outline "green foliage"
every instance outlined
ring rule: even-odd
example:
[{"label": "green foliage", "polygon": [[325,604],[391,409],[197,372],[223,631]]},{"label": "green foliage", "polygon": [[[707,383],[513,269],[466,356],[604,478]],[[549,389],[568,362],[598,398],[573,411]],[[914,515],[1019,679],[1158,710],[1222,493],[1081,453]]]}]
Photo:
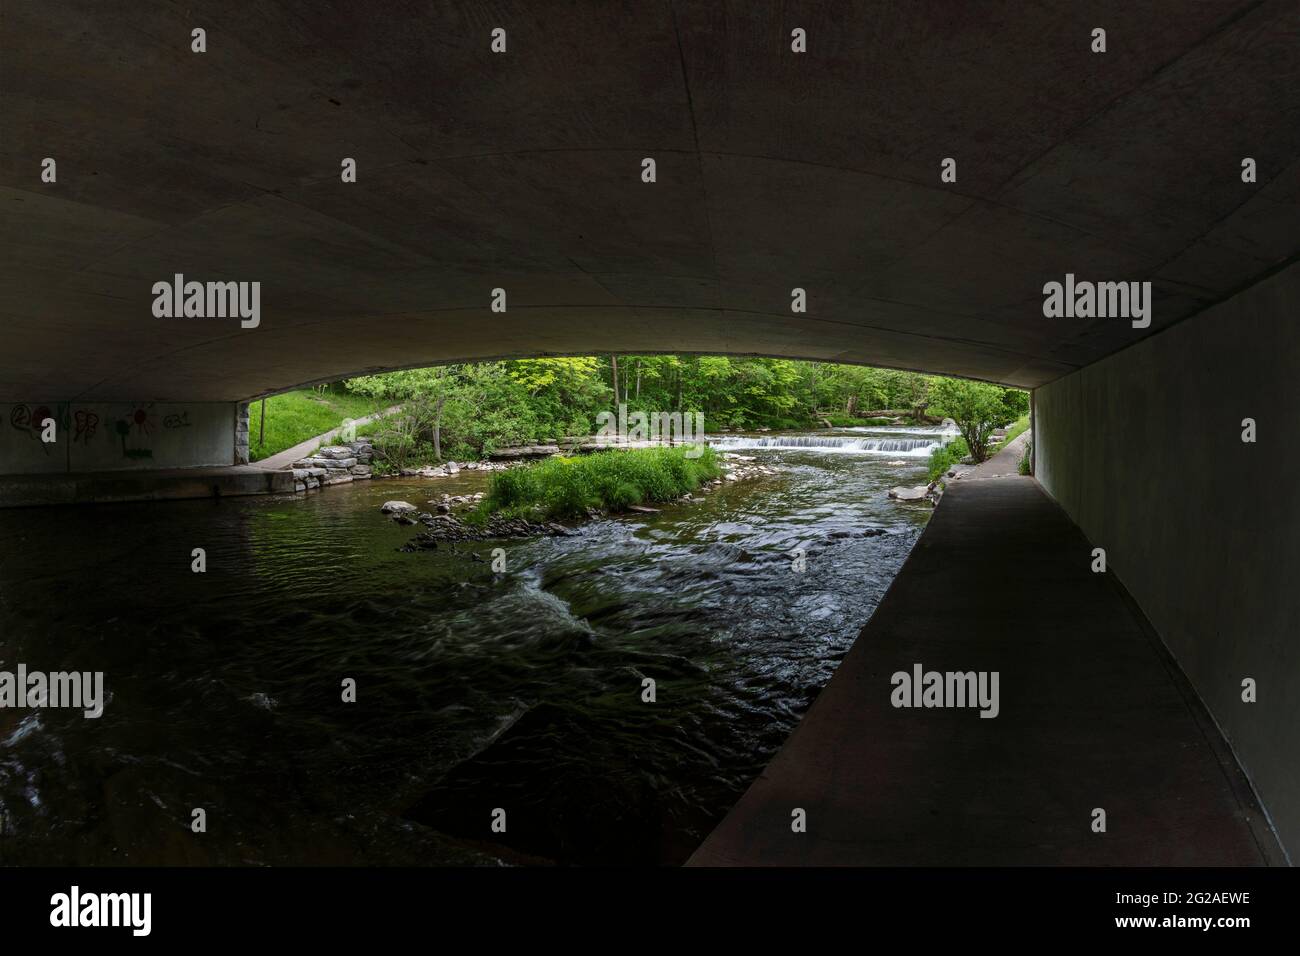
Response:
[{"label": "green foliage", "polygon": [[262,433],[262,402],[257,400],[250,403],[249,452],[251,461],[262,460],[340,426],[345,419],[364,417],[390,404],[366,395],[307,388],[272,396],[266,399],[265,441],[258,441]]},{"label": "green foliage", "polygon": [[1001,399],[1003,407],[1003,422],[1012,421],[1024,416],[1026,421],[1029,408],[1029,393],[1020,389],[1008,388],[1003,388]]},{"label": "green foliage", "polygon": [[1004,448],[1012,441],[1029,428],[1029,420],[1028,415],[1024,415],[1013,423],[1008,429],[1005,438],[990,450],[990,454],[994,454]]},{"label": "green foliage", "polygon": [[480,522],[492,513],[537,518],[568,518],[585,516],[589,509],[623,510],[638,503],[674,501],[720,473],[714,452],[706,446],[698,458],[687,458],[687,447],[603,451],[577,458],[556,458],[492,474],[489,490],[475,514]]},{"label": "green foliage", "polygon": [[958,437],[949,442],[932,450],[928,466],[928,477],[931,482],[944,476],[953,465],[963,461],[971,455],[966,442],[963,437]]},{"label": "green foliage", "polygon": [[[889,423],[889,419],[860,417],[861,412],[888,407],[904,413],[908,421],[939,410],[935,392],[940,379],[919,373],[768,358],[733,358],[721,356],[625,355],[547,358],[443,366],[352,379],[346,384],[351,390],[389,402],[423,400],[433,409],[426,421],[384,424],[409,463],[436,457],[476,457],[510,445],[552,442],[563,437],[592,435],[597,429],[596,415],[625,403],[629,412],[703,412],[706,429],[801,429],[820,426],[827,419],[839,427]],[[1028,398],[1018,390],[996,389],[1003,406]]]},{"label": "green foliage", "polygon": [[454,366],[437,366],[428,368],[397,371],[346,380],[346,387],[352,392],[390,400],[407,399],[417,396],[430,396],[438,394],[452,379]]},{"label": "green foliage", "polygon": [[1027,441],[1024,446],[1021,457],[1018,463],[1018,472],[1022,475],[1030,475],[1032,470],[1032,441]]},{"label": "green foliage", "polygon": [[989,384],[962,379],[936,379],[931,390],[935,404],[942,406],[948,416],[955,420],[975,462],[983,462],[988,456],[988,436],[1003,418],[1005,409],[1002,400],[1003,389]]}]

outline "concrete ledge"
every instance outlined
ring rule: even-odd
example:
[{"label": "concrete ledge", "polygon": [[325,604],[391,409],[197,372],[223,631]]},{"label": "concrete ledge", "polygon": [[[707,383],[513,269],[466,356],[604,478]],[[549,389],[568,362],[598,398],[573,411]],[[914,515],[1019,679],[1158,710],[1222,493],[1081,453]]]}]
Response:
[{"label": "concrete ledge", "polygon": [[[829,683],[776,757],[689,861],[690,865],[1254,865],[1286,862],[1247,781],[1181,672],[1112,574],[1090,573],[1090,543],[1031,477],[954,482],[881,604]],[[1000,714],[985,720],[975,708],[894,708],[890,675],[919,663],[927,670],[1000,672]],[[1092,832],[1092,811],[1100,806],[1107,812],[1107,833]],[[791,832],[793,809],[806,810],[807,832]]]},{"label": "concrete ledge", "polygon": [[248,466],[221,467],[144,471],[41,475],[0,475],[0,508],[13,507],[184,499],[294,492],[294,479],[291,471],[274,471]]}]

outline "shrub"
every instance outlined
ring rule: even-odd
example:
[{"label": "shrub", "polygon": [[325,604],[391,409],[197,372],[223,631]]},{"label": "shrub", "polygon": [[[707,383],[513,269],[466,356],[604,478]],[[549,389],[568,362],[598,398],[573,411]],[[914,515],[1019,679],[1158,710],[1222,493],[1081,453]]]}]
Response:
[{"label": "shrub", "polygon": [[931,453],[928,469],[929,480],[934,481],[944,476],[953,464],[960,462],[969,457],[970,451],[963,437],[957,437],[951,441],[934,449]]},{"label": "shrub", "polygon": [[590,509],[624,510],[639,503],[671,501],[699,487],[701,483],[721,474],[713,450],[706,446],[699,458],[686,458],[687,448],[612,449],[576,458],[556,457],[537,463],[493,473],[488,492],[476,513],[481,521],[494,512],[508,517],[561,518],[584,517]]},{"label": "shrub", "polygon": [[980,382],[958,379],[939,379],[933,384],[931,396],[934,404],[943,408],[956,422],[976,463],[983,462],[988,456],[988,437],[996,425],[1005,419],[1005,407],[1002,402],[1003,390],[999,387]]}]

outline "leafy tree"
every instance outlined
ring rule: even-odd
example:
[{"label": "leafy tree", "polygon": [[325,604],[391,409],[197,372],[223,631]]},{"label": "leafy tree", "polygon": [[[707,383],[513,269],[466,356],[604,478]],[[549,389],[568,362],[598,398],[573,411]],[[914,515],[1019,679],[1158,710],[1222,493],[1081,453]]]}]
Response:
[{"label": "leafy tree", "polygon": [[1029,409],[1029,397],[1028,392],[1013,388],[1003,388],[1001,399],[1004,409],[1004,423],[1013,421],[1028,413]]},{"label": "leafy tree", "polygon": [[[525,444],[593,433],[597,414],[626,401],[630,412],[703,412],[708,428],[807,428],[823,416],[854,417],[866,410],[884,408],[959,415],[961,395],[944,393],[941,379],[912,372],[768,358],[655,355],[556,357],[451,365],[359,377],[345,383],[350,391],[404,404],[404,419],[393,425],[395,447],[406,446],[412,458],[477,456],[506,445]],[[1027,394],[1018,390],[983,385],[997,393],[999,423],[1017,418],[1027,406]],[[972,450],[987,443],[971,441]],[[618,391],[614,391],[616,362]]]},{"label": "leafy tree", "polygon": [[404,400],[403,411],[399,418],[395,447],[411,449],[422,440],[432,441],[434,459],[442,460],[442,421],[445,406],[457,393],[463,374],[461,366],[445,365],[348,380],[348,387],[353,391],[378,397]]},{"label": "leafy tree", "polygon": [[961,379],[935,378],[930,389],[934,403],[940,406],[956,421],[972,457],[978,464],[988,458],[988,436],[1003,419],[1002,389],[997,386]]}]

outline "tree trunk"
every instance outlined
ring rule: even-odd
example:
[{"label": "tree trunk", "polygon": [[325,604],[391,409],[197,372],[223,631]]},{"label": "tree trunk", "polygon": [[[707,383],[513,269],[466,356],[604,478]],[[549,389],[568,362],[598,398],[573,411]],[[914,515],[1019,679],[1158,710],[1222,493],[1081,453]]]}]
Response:
[{"label": "tree trunk", "polygon": [[618,365],[616,355],[611,355],[612,380],[615,406],[617,406],[619,399]]},{"label": "tree trunk", "polygon": [[638,359],[637,363],[635,397],[639,402],[642,371],[642,362]]},{"label": "tree trunk", "polygon": [[433,435],[433,440],[435,457],[438,461],[442,461],[440,442],[440,430],[441,416],[445,401],[445,397],[440,396],[436,402]]}]

